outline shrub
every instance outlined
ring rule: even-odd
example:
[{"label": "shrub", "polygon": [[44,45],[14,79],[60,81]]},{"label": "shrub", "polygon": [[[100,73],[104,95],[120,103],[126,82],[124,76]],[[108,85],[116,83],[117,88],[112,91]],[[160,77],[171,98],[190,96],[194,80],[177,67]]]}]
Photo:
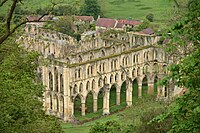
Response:
[{"label": "shrub", "polygon": [[150,14],[146,15],[146,19],[150,21],[151,22],[155,21],[154,20],[154,15],[152,13],[148,13]]}]

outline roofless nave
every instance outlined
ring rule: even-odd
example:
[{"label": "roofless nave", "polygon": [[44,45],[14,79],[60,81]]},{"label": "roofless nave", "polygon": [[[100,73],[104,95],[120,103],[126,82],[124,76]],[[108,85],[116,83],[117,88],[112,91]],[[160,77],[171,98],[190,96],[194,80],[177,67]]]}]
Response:
[{"label": "roofless nave", "polygon": [[165,69],[168,64],[168,59],[164,52],[157,44],[159,37],[152,35],[137,34],[132,32],[124,33],[126,32],[112,32],[103,37],[99,35],[78,43],[69,36],[51,31],[46,31],[32,26],[31,29],[25,28],[26,34],[22,39],[26,48],[39,51],[45,59],[49,60],[48,66],[42,65],[39,69],[43,83],[46,87],[44,103],[45,109],[47,113],[52,114],[63,119],[65,121],[69,121],[73,119],[75,110],[74,105],[76,98],[80,98],[81,111],[81,115],[85,115],[88,108],[86,107],[87,95],[92,93],[93,105],[93,113],[99,110],[98,106],[99,94],[103,92],[102,109],[102,114],[110,114],[110,94],[111,88],[115,87],[116,95],[116,104],[120,105],[120,96],[123,92],[121,89],[124,83],[126,87],[125,92],[126,106],[132,106],[134,97],[141,97],[147,94],[157,93],[157,98],[164,98],[169,96],[166,87],[156,87],[155,82],[163,77],[166,73]]}]

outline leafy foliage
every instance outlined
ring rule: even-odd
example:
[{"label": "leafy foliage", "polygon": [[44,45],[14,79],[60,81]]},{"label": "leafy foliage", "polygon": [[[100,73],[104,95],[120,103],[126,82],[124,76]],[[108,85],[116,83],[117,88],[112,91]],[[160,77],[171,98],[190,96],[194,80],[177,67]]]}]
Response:
[{"label": "leafy foliage", "polygon": [[97,19],[98,15],[103,16],[103,14],[101,10],[101,7],[99,5],[97,0],[85,0],[84,4],[83,5],[80,10],[80,15],[92,16],[96,19]]},{"label": "leafy foliage", "polygon": [[35,52],[31,52],[29,53],[24,50],[14,43],[9,43],[15,41],[7,39],[0,47],[0,119],[0,132],[4,133],[13,132],[17,133],[26,132],[30,132],[47,133],[45,132],[55,133],[62,132],[59,122],[55,118],[45,115],[42,104],[42,98],[43,88],[42,84],[36,83],[36,69],[38,65],[38,60],[37,62],[38,54]]},{"label": "leafy foliage", "polygon": [[171,31],[172,34],[170,38],[171,40],[171,45],[168,45],[168,50],[171,55],[178,61],[177,64],[172,65],[169,69],[171,74],[162,83],[168,84],[172,79],[178,87],[184,87],[188,89],[188,93],[187,93],[179,98],[177,98],[175,102],[171,105],[167,112],[153,120],[162,121],[171,116],[173,117],[173,124],[172,128],[169,132],[179,132],[183,133],[194,132],[200,132],[200,125],[199,127],[200,119],[200,81],[200,62],[199,58],[200,54],[200,36],[199,38],[200,30],[200,22],[199,18],[200,14],[199,10],[200,8],[200,0],[189,0],[187,6],[188,10],[180,21],[175,24]]}]

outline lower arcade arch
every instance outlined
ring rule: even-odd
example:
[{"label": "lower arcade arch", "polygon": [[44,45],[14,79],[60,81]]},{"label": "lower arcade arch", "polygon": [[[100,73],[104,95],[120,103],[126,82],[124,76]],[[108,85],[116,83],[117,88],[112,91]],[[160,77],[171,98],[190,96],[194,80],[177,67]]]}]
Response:
[{"label": "lower arcade arch", "polygon": [[121,86],[120,97],[120,105],[122,106],[126,106],[126,81],[124,81]]},{"label": "lower arcade arch", "polygon": [[137,79],[134,79],[132,83],[132,89],[133,87],[132,92],[132,100],[135,101],[138,99],[138,84]]},{"label": "lower arcade arch", "polygon": [[117,89],[116,91],[116,86],[114,85],[112,85],[110,91],[110,97],[109,101],[110,99],[109,104],[110,108],[111,107],[116,105],[116,98],[117,92],[116,94]]},{"label": "lower arcade arch", "polygon": [[94,112],[93,111],[93,95],[91,91],[87,94],[87,95],[85,103],[85,112],[86,114]]},{"label": "lower arcade arch", "polygon": [[81,97],[78,95],[77,95],[74,100],[74,115],[75,117],[80,116],[81,116],[82,109],[81,104]]},{"label": "lower arcade arch", "polygon": [[143,79],[142,84],[142,96],[147,96],[148,90],[148,82],[147,77],[146,75]]},{"label": "lower arcade arch", "polygon": [[97,103],[97,110],[103,110],[103,101],[104,93],[103,88],[101,88],[98,93],[98,97],[97,100],[98,98]]},{"label": "lower arcade arch", "polygon": [[159,77],[155,76],[154,81],[154,94],[157,95],[158,91],[158,78]]}]

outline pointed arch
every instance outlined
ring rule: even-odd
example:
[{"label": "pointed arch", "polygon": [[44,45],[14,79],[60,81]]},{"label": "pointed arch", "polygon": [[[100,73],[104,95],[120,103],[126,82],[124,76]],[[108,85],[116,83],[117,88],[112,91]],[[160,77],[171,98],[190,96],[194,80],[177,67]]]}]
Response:
[{"label": "pointed arch", "polygon": [[54,69],[54,74],[55,88],[55,92],[58,92],[58,70],[56,66]]},{"label": "pointed arch", "polygon": [[120,103],[121,105],[125,105],[126,107],[126,90],[127,92],[126,87],[126,81],[124,81],[121,86],[120,95]]},{"label": "pointed arch", "polygon": [[110,82],[111,84],[115,82],[114,79],[114,77],[112,73],[110,77]]},{"label": "pointed arch", "polygon": [[63,83],[64,85],[63,80],[63,76],[64,75],[60,74],[60,93],[63,94],[64,92],[64,88]]},{"label": "pointed arch", "polygon": [[146,74],[142,81],[142,96],[147,96],[148,88],[148,82]]},{"label": "pointed arch", "polygon": [[97,109],[99,110],[103,110],[103,102],[104,92],[103,88],[100,88],[98,93],[98,97],[97,100],[98,98],[97,105]]},{"label": "pointed arch", "polygon": [[93,79],[92,82],[92,90],[96,89],[95,88],[95,79]]},{"label": "pointed arch", "polygon": [[81,102],[81,96],[80,95],[76,95],[76,98],[75,96],[73,103],[74,101],[74,115],[75,117],[80,116],[81,116],[82,109],[81,111],[82,108],[81,105],[82,100]]},{"label": "pointed arch", "polygon": [[50,91],[53,91],[53,76],[51,72],[49,72],[49,87]]},{"label": "pointed arch", "polygon": [[86,97],[86,103],[85,101],[86,107],[85,105],[86,112],[85,110],[86,114],[94,112],[93,111],[93,95],[92,91],[89,91]]},{"label": "pointed arch", "polygon": [[119,79],[119,75],[120,74],[116,73],[115,77],[115,81],[116,83]]},{"label": "pointed arch", "polygon": [[133,91],[132,92],[132,97],[133,101],[136,101],[138,98],[138,82],[136,77],[132,82]]},{"label": "pointed arch", "polygon": [[80,83],[79,88],[79,93],[83,92],[83,85],[84,84]]},{"label": "pointed arch", "polygon": [[158,77],[159,76],[155,75],[154,80],[154,94],[158,95],[157,94],[158,90]]},{"label": "pointed arch", "polygon": [[116,94],[117,95],[116,91],[117,91],[115,84],[114,83],[111,87],[110,91],[110,95],[109,102],[110,110],[112,113],[112,107],[116,105],[116,96],[117,98]]},{"label": "pointed arch", "polygon": [[90,87],[90,81],[87,81],[86,88],[87,92],[89,90],[91,90]]},{"label": "pointed arch", "polygon": [[103,82],[101,76],[98,81],[98,86],[101,87],[103,86]]}]

